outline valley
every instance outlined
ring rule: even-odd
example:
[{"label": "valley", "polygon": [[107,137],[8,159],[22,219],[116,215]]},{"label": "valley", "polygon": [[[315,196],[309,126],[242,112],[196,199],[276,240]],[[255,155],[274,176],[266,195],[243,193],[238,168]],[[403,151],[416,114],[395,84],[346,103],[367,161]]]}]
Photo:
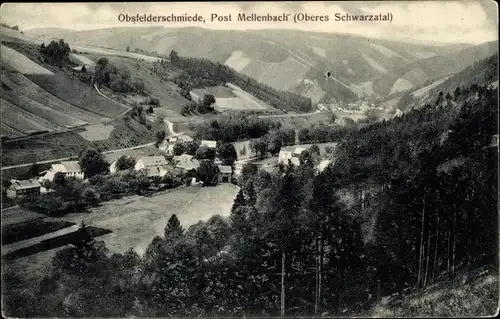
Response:
[{"label": "valley", "polygon": [[[73,30],[55,27],[20,30],[3,23],[0,27],[1,79],[2,267],[3,303],[10,317],[287,317],[315,317],[486,316],[497,311],[498,300],[498,41],[454,44],[393,40],[343,33],[327,33],[289,29],[240,30],[187,27],[136,26]],[[112,4],[99,14],[114,10]]]}]

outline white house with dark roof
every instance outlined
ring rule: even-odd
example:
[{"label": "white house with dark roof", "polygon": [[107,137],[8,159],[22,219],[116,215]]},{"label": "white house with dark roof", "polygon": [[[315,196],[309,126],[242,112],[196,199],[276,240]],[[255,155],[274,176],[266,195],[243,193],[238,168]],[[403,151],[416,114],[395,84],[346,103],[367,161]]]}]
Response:
[{"label": "white house with dark roof", "polygon": [[157,176],[161,177],[165,176],[168,171],[168,162],[164,156],[145,156],[138,159],[134,167],[134,171],[144,171],[148,177],[152,177]]},{"label": "white house with dark roof", "polygon": [[35,198],[39,196],[41,191],[41,186],[39,182],[35,179],[29,180],[11,180],[11,184],[5,193],[8,198],[17,198],[21,197],[28,198]]},{"label": "white house with dark roof", "polygon": [[288,165],[289,160],[292,164],[297,166],[300,165],[299,156],[305,151],[311,147],[313,145],[293,145],[295,146],[291,146],[283,147],[281,148],[278,156],[278,160],[279,164]]},{"label": "white house with dark roof", "polygon": [[80,180],[84,180],[84,173],[79,165],[78,161],[64,161],[57,164],[52,164],[51,167],[39,180],[40,181],[46,180],[53,181],[55,174],[59,172],[63,173],[66,178],[72,177]]}]

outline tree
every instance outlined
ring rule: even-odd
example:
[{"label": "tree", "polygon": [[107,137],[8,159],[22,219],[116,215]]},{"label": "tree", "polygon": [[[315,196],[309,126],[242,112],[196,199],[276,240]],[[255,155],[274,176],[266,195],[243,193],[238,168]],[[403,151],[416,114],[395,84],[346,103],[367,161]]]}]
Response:
[{"label": "tree", "polygon": [[68,44],[63,41],[65,40],[61,39],[58,41],[51,40],[48,46],[41,47],[41,52],[47,59],[51,64],[61,66],[64,61],[68,59],[71,50]]},{"label": "tree", "polygon": [[173,152],[175,156],[177,156],[181,155],[186,152],[184,151],[186,150],[185,145],[183,142],[178,142],[174,144],[173,148]]},{"label": "tree", "polygon": [[311,136],[309,128],[304,128],[299,131],[298,138],[301,143],[309,142],[311,140]]},{"label": "tree", "polygon": [[232,166],[236,160],[237,158],[237,153],[235,148],[233,144],[231,143],[226,142],[222,142],[217,149],[217,153],[218,153],[222,160],[224,165],[227,165]]},{"label": "tree", "polygon": [[198,179],[202,181],[204,186],[208,186],[216,184],[217,180],[218,172],[217,166],[214,164],[212,160],[209,160],[205,159],[200,161],[200,165],[198,169],[197,175]]},{"label": "tree", "polygon": [[63,172],[57,172],[54,174],[53,183],[58,189],[60,188],[64,188],[66,185],[66,178]]},{"label": "tree", "polygon": [[122,155],[117,160],[115,165],[116,169],[120,171],[129,169],[134,167],[134,166],[136,162],[135,158],[134,158],[130,156]]},{"label": "tree", "polygon": [[156,143],[157,148],[165,139],[166,138],[166,134],[165,130],[157,130],[155,133]]},{"label": "tree", "polygon": [[335,113],[332,112],[331,116],[330,114],[330,122],[331,124],[335,124],[335,123],[337,119],[337,115],[336,117]]},{"label": "tree", "polygon": [[212,94],[205,94],[203,100],[203,105],[207,110],[212,104],[216,103],[216,100],[214,95]]},{"label": "tree", "polygon": [[257,156],[261,159],[265,158],[267,154],[268,148],[268,139],[267,135],[257,139],[252,140],[250,143],[250,147]]},{"label": "tree", "polygon": [[276,156],[280,151],[284,143],[283,142],[284,138],[283,133],[279,130],[272,130],[272,131],[268,133],[268,143],[267,150],[272,156]]},{"label": "tree", "polygon": [[215,158],[216,154],[216,150],[212,148],[205,147],[201,147],[197,149],[195,154],[195,158],[199,160],[203,160],[207,159],[208,160],[212,160]]},{"label": "tree", "polygon": [[180,223],[179,219],[177,218],[176,214],[173,214],[169,219],[167,223],[167,225],[165,229],[164,236],[167,240],[167,238],[176,239],[183,235],[184,230]]},{"label": "tree", "polygon": [[176,51],[172,50],[171,51],[169,55],[170,62],[175,65],[176,64],[179,62],[179,57]]},{"label": "tree", "polygon": [[244,206],[245,206],[246,202],[245,201],[245,197],[243,193],[243,190],[240,188],[234,201],[231,209],[231,213],[233,213],[235,212],[237,208]]},{"label": "tree", "polygon": [[81,155],[79,159],[79,163],[82,170],[87,178],[100,174],[107,172],[109,165],[106,161],[102,153],[96,150],[91,148],[87,148]]}]

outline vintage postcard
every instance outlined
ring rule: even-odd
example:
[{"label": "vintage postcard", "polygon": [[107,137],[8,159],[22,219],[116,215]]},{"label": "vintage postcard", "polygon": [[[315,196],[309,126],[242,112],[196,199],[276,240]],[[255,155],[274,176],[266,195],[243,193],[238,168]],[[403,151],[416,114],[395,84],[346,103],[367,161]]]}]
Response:
[{"label": "vintage postcard", "polygon": [[2,313],[5,318],[78,317],[88,318],[253,317],[484,317],[498,315],[499,296],[498,171],[498,3],[489,0],[469,1],[323,1],[241,2],[5,3],[1,4],[1,219]]}]

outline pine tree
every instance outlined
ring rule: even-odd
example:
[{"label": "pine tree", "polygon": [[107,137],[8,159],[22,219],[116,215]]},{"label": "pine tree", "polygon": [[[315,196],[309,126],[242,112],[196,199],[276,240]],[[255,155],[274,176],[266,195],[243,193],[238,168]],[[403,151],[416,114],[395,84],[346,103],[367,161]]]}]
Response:
[{"label": "pine tree", "polygon": [[179,219],[177,218],[176,214],[173,214],[169,219],[166,226],[164,236],[166,238],[177,238],[181,236],[183,234],[184,230],[180,223]]},{"label": "pine tree", "polygon": [[245,201],[245,197],[242,189],[240,189],[234,201],[233,205],[231,209],[231,213],[233,213],[235,212],[237,208],[244,206],[245,206],[246,202]]}]

